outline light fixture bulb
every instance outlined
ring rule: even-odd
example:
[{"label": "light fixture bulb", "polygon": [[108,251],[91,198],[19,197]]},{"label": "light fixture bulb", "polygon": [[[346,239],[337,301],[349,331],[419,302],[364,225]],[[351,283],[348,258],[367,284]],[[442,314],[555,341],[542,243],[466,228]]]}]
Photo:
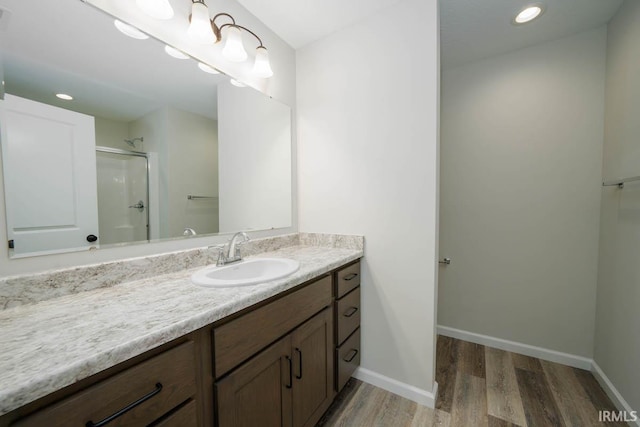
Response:
[{"label": "light fixture bulb", "polygon": [[179,50],[168,45],[167,46],[166,44],[164,49],[167,54],[177,59],[186,59],[190,58],[188,55]]},{"label": "light fixture bulb", "polygon": [[244,48],[242,40],[242,34],[240,29],[231,25],[226,32],[227,32],[225,45],[222,51],[223,56],[228,60],[234,62],[241,62],[246,60],[248,56]]},{"label": "light fixture bulb", "polygon": [[190,37],[195,41],[202,44],[213,44],[216,40],[211,23],[208,8],[204,2],[200,1],[195,1],[192,6],[191,22],[187,32]]},{"label": "light fixture bulb", "polygon": [[121,21],[116,19],[114,22],[115,27],[121,32],[126,35],[132,38],[141,40],[148,39],[149,36],[132,26]]},{"label": "light fixture bulb", "polygon": [[220,74],[219,71],[212,67],[206,64],[199,62],[198,65],[199,69],[203,71],[210,74]]},{"label": "light fixture bulb", "polygon": [[70,95],[62,93],[57,93],[56,96],[57,97],[60,99],[69,101],[75,99]]},{"label": "light fixture bulb", "polygon": [[520,12],[514,19],[514,23],[519,24],[523,24],[531,21],[536,18],[540,16],[543,11],[542,5],[533,5],[527,7]]},{"label": "light fixture bulb", "polygon": [[243,83],[235,79],[230,79],[230,83],[235,86],[241,88],[243,88],[247,86]]},{"label": "light fixture bulb", "polygon": [[153,18],[160,20],[168,20],[174,17],[174,11],[168,0],[136,0],[137,6],[145,13]]},{"label": "light fixture bulb", "polygon": [[256,49],[255,63],[254,61],[253,74],[260,78],[268,78],[274,75],[270,65],[268,53],[266,47],[261,46]]}]

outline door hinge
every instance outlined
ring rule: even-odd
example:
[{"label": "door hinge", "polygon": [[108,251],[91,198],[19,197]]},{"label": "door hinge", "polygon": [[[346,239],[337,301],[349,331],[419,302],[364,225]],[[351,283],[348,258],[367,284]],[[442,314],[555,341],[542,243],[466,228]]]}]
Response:
[{"label": "door hinge", "polygon": [[12,239],[10,240],[8,240],[8,248],[10,249],[14,249],[14,240]]}]

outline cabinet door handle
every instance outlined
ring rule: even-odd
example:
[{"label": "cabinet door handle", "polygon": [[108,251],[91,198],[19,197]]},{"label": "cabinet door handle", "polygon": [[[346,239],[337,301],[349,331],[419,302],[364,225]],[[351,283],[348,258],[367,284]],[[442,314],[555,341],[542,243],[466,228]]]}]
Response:
[{"label": "cabinet door handle", "polygon": [[350,356],[349,358],[348,356],[342,360],[348,363],[352,361],[356,356],[358,354],[358,350],[356,349],[352,349],[351,352],[353,352]]},{"label": "cabinet door handle", "polygon": [[344,277],[345,282],[346,281],[350,281],[357,277],[359,275],[356,273],[352,273]]},{"label": "cabinet door handle", "polygon": [[157,383],[154,390],[135,401],[111,415],[96,423],[89,421],[86,423],[86,427],[100,427],[104,426],[139,405],[156,395],[161,391],[163,387],[161,383]]},{"label": "cabinet door handle", "polygon": [[299,357],[299,372],[296,376],[296,379],[302,379],[302,353],[300,349],[299,348],[295,348],[295,351],[298,353]]},{"label": "cabinet door handle", "polygon": [[358,307],[351,307],[342,315],[345,317],[351,317],[358,311]]},{"label": "cabinet door handle", "polygon": [[292,387],[292,361],[291,357],[287,356],[285,356],[288,363],[289,375],[289,383],[285,385],[287,387],[285,388],[291,389]]}]

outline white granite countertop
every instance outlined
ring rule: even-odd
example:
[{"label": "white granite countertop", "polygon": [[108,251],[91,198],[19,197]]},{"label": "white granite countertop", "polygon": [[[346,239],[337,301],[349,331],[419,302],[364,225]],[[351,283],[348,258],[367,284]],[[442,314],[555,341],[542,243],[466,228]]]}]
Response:
[{"label": "white granite countertop", "polygon": [[201,267],[66,296],[38,303],[0,311],[0,415],[4,414],[64,387],[200,328],[363,256],[362,250],[304,246],[292,246],[275,251],[263,253],[254,257],[283,257],[299,260],[301,269],[286,278],[258,285],[235,288],[206,288],[193,285],[190,281],[190,275]]}]

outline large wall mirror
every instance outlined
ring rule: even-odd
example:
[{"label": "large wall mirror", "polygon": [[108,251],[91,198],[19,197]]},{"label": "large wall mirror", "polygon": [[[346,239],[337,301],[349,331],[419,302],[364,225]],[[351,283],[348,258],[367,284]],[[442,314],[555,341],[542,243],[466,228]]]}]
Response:
[{"label": "large wall mirror", "polygon": [[127,37],[116,28],[112,17],[80,1],[3,0],[11,15],[0,32],[4,100],[0,101],[0,123],[5,200],[10,256],[17,257],[94,248],[206,234],[290,227],[292,219],[291,184],[291,108],[250,88],[235,86],[230,78],[152,38],[141,40]]}]

